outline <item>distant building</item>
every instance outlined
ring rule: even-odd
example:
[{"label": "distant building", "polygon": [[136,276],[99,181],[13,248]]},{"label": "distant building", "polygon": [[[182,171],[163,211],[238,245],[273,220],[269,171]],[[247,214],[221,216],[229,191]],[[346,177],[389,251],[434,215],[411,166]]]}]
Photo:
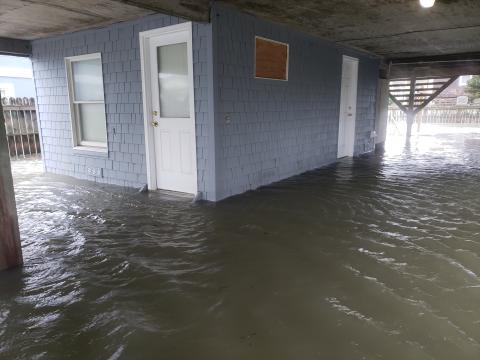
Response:
[{"label": "distant building", "polygon": [[433,101],[432,101],[431,105],[452,105],[450,106],[459,105],[468,105],[468,98],[465,92],[466,86],[468,82],[473,76],[471,75],[462,75],[446,89]]},{"label": "distant building", "polygon": [[35,97],[35,90],[31,62],[29,58],[24,58],[0,55],[0,93],[2,98],[6,97],[8,98],[15,97],[26,97],[28,98]]}]

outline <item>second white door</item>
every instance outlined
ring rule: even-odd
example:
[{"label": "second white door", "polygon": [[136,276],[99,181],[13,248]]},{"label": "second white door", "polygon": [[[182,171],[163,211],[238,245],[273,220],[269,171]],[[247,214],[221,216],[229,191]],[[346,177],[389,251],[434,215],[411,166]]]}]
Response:
[{"label": "second white door", "polygon": [[355,131],[357,94],[358,68],[358,60],[344,55],[342,69],[341,92],[339,123],[338,148],[338,158],[354,155]]}]

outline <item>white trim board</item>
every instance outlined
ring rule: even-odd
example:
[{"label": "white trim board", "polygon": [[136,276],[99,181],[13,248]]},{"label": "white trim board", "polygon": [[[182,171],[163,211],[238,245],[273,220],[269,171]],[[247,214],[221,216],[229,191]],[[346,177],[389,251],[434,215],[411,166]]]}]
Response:
[{"label": "white trim board", "polygon": [[[337,152],[337,158],[348,157],[354,156],[356,132],[356,127],[358,79],[359,59],[345,55],[343,55],[342,60],[341,89],[339,111],[339,120]],[[351,70],[351,72],[347,74],[345,70]],[[346,79],[346,74],[350,76]],[[349,92],[345,92],[348,88]]]}]

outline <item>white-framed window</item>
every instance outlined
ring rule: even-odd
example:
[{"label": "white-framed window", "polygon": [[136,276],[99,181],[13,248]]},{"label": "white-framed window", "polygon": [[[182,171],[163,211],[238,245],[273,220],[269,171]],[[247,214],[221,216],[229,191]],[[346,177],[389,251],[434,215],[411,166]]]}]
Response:
[{"label": "white-framed window", "polygon": [[72,125],[73,143],[74,149],[101,152],[107,153],[107,136],[104,91],[101,54],[99,53],[90,54],[65,58]]}]

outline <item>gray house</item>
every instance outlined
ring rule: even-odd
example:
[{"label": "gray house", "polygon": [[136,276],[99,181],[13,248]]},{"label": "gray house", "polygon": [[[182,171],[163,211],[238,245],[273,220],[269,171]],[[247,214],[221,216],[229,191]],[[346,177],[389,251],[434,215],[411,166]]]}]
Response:
[{"label": "gray house", "polygon": [[0,98],[25,98],[23,97],[31,98],[35,96],[33,77],[31,63],[28,58],[19,58],[17,57],[0,55]]},{"label": "gray house", "polygon": [[213,3],[210,23],[189,22],[173,16],[157,14],[101,28],[32,41],[32,56],[45,168],[47,172],[129,187],[138,187],[148,184],[149,189],[162,189],[189,193],[202,199],[215,201],[334,162],[339,158],[373,151],[375,144],[375,120],[379,63],[378,58],[243,13],[226,5]]}]

